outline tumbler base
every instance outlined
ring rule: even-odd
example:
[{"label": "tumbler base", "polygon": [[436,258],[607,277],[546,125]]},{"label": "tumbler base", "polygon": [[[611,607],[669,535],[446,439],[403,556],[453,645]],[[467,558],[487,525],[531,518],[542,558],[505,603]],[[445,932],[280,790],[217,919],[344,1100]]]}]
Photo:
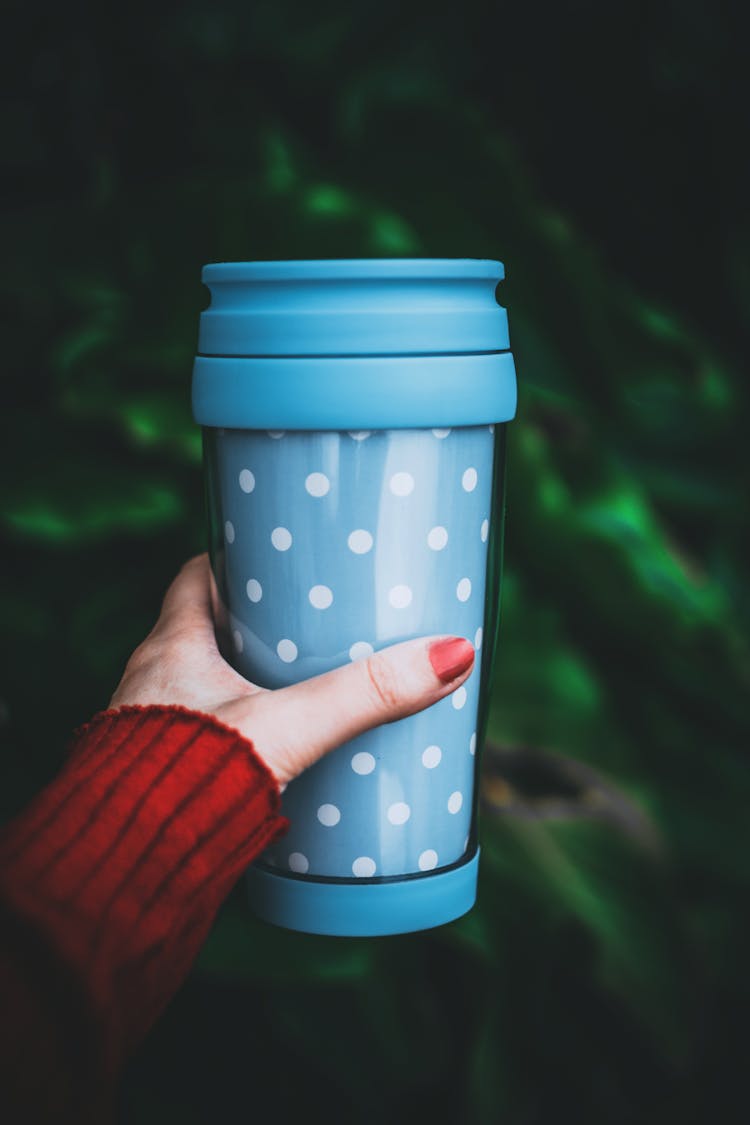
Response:
[{"label": "tumbler base", "polygon": [[278,926],[302,932],[335,936],[385,936],[418,931],[443,925],[468,912],[475,903],[480,849],[467,861],[442,873],[418,875],[384,882],[340,881],[294,877],[254,867],[247,872],[249,898],[252,911],[258,918]]}]

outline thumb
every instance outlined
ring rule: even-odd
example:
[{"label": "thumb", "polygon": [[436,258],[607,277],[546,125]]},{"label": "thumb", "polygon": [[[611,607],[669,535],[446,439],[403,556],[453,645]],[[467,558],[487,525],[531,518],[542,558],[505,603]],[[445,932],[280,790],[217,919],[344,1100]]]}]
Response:
[{"label": "thumb", "polygon": [[332,749],[374,727],[406,717],[430,706],[454,691],[468,678],[474,665],[475,653],[471,642],[461,637],[442,636],[416,639],[390,646],[369,656],[300,683],[271,692],[255,695],[236,704],[245,708],[246,714],[232,720],[252,742],[283,786]]}]

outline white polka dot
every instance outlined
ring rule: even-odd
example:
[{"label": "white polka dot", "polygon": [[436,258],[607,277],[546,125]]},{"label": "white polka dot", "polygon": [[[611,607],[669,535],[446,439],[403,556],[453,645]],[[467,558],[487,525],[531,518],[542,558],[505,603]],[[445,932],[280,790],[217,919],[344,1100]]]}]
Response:
[{"label": "white polka dot", "polygon": [[333,594],[329,587],[322,585],[315,585],[309,592],[309,601],[315,608],[324,609],[329,608],[333,601]]},{"label": "white polka dot", "polygon": [[451,699],[454,709],[459,710],[463,708],[466,702],[467,696],[466,688],[462,685],[452,694]]},{"label": "white polka dot", "polygon": [[449,797],[447,806],[450,813],[454,814],[458,813],[462,806],[463,802],[463,797],[460,791],[454,791]]},{"label": "white polka dot", "polygon": [[463,577],[458,583],[456,589],[456,595],[459,601],[466,602],[469,598],[471,594],[471,580],[467,577]]},{"label": "white polka dot", "polygon": [[349,435],[356,441],[362,441],[369,437],[372,431],[348,431]]},{"label": "white polka dot", "polygon": [[425,871],[434,869],[437,865],[438,861],[438,855],[436,851],[432,849],[427,849],[421,853],[418,859],[418,865],[420,870]]},{"label": "white polka dot", "polygon": [[388,597],[389,602],[392,607],[399,609],[408,607],[411,603],[412,599],[412,590],[406,585],[397,585],[389,590]]},{"label": "white polka dot", "polygon": [[292,663],[297,657],[298,652],[297,647],[291,639],[281,639],[277,645],[277,653],[280,659],[286,663]]},{"label": "white polka dot", "polygon": [[224,527],[226,541],[230,544],[234,542],[235,536],[235,530],[233,525],[231,521],[227,520]]},{"label": "white polka dot", "polygon": [[488,537],[488,533],[489,527],[488,521],[485,517],[481,525],[480,532],[482,542],[486,542]]},{"label": "white polka dot", "polygon": [[389,807],[387,811],[388,820],[394,825],[402,825],[409,819],[411,812],[409,805],[403,802],[396,802]]},{"label": "white polka dot", "polygon": [[247,596],[251,602],[256,603],[260,601],[262,597],[262,588],[260,582],[256,579],[249,579],[246,585]]},{"label": "white polka dot", "polygon": [[272,531],[271,538],[272,543],[275,548],[280,551],[284,551],[288,550],[292,543],[292,536],[288,529],[281,527],[277,527]]},{"label": "white polka dot", "polygon": [[256,481],[253,473],[248,469],[243,469],[239,475],[239,484],[243,492],[250,493],[254,490]]},{"label": "white polka dot", "polygon": [[306,856],[299,852],[294,852],[289,855],[288,862],[290,870],[294,872],[303,874],[307,872],[309,868],[309,862]]},{"label": "white polka dot", "polygon": [[352,865],[353,874],[358,877],[371,877],[375,874],[376,868],[376,862],[370,857],[362,856],[355,859]]},{"label": "white polka dot", "polygon": [[470,492],[475,489],[477,482],[477,473],[475,468],[471,467],[465,470],[462,477],[462,486],[466,492]]},{"label": "white polka dot", "polygon": [[367,531],[362,529],[358,529],[351,532],[347,541],[349,549],[356,554],[362,554],[366,553],[372,548],[373,542],[373,536]]},{"label": "white polka dot", "polygon": [[393,494],[401,497],[408,496],[413,491],[415,482],[413,477],[409,472],[402,471],[394,474],[390,480],[390,489]]},{"label": "white polka dot", "polygon": [[483,630],[481,626],[476,630],[474,641],[474,646],[476,650],[482,649],[481,648],[483,640]]},{"label": "white polka dot", "polygon": [[450,428],[441,429],[432,429],[433,435],[437,438],[442,439],[448,436],[451,432]]},{"label": "white polka dot", "polygon": [[349,656],[352,661],[356,661],[366,658],[373,653],[374,650],[372,645],[365,641],[359,641],[354,643],[353,643],[349,650]]},{"label": "white polka dot", "polygon": [[320,823],[327,827],[335,826],[341,820],[341,814],[339,809],[333,804],[322,804],[317,811],[317,817]]},{"label": "white polka dot", "polygon": [[421,760],[424,766],[429,769],[435,768],[440,763],[442,756],[442,752],[439,746],[435,745],[430,745],[423,751]]},{"label": "white polka dot", "polygon": [[329,478],[323,472],[313,472],[306,477],[305,484],[306,491],[313,497],[321,497],[326,495],[329,491],[331,486]]},{"label": "white polka dot", "polygon": [[274,439],[279,439],[284,436],[286,431],[281,431],[267,430],[268,436]]},{"label": "white polka dot", "polygon": [[438,551],[443,549],[446,545],[448,541],[448,534],[445,527],[439,525],[432,528],[428,534],[427,541],[429,547],[433,550]]},{"label": "white polka dot", "polygon": [[242,653],[244,645],[242,636],[239,630],[234,630],[232,635],[235,649],[237,653]]},{"label": "white polka dot", "polygon": [[351,766],[355,773],[362,775],[370,774],[375,768],[376,762],[374,756],[368,752],[358,752],[351,758]]},{"label": "white polka dot", "polygon": [[477,739],[476,732],[473,732],[470,739],[469,746],[470,755],[474,756],[476,751],[476,741]]},{"label": "white polka dot", "polygon": [[490,424],[489,427],[489,431],[490,433],[494,433],[495,428],[494,424]]}]

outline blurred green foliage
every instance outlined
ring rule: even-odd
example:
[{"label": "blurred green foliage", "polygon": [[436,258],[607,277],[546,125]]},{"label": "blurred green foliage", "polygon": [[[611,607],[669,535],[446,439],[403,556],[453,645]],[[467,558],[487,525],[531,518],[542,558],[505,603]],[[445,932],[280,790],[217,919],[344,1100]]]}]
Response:
[{"label": "blurred green foliage", "polygon": [[[258,1100],[286,1121],[319,1110],[347,1121],[652,1123],[742,1119],[748,768],[747,422],[748,174],[737,132],[749,91],[739,8],[689,4],[494,7],[472,0],[457,13],[429,4],[167,3],[155,8],[136,0],[126,7],[15,8],[2,50],[13,92],[4,109],[4,261],[3,559],[2,808],[10,816],[60,765],[70,730],[107,702],[128,654],[152,624],[165,586],[183,559],[205,545],[199,436],[189,414],[189,388],[204,261],[263,257],[499,256],[520,382],[519,418],[510,426],[506,563],[501,640],[490,724],[479,905],[469,916],[441,930],[375,941],[314,938],[272,930],[248,917],[239,888],[226,905],[190,980],[130,1068],[123,1096],[122,1121],[200,1123],[255,1118]],[[521,784],[509,763],[525,756],[562,765]],[[602,782],[570,788],[561,766],[573,760]],[[607,791],[624,815],[609,815]]]}]

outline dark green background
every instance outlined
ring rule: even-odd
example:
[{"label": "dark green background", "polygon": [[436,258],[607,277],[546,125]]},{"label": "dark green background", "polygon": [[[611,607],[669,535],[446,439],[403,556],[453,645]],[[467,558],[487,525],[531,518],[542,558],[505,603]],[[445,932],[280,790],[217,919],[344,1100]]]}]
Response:
[{"label": "dark green background", "polygon": [[239,889],[226,906],[190,980],[131,1065],[123,1088],[123,1123],[259,1121],[258,1102],[282,1120],[401,1121],[602,1125],[743,1120],[745,1055],[748,748],[747,548],[749,259],[748,70],[740,5],[708,3],[433,3],[133,2],[11,7],[0,52],[11,95],[2,106],[3,266],[2,682],[0,800],[9,816],[60,766],[70,730],[108,702],[128,654],[152,624],[164,589],[184,557],[204,547],[199,435],[189,417],[189,387],[205,261],[264,257],[466,256],[501,257],[520,386],[519,418],[510,426],[506,574],[482,818],[483,866],[478,907],[459,923],[428,933],[373,941],[313,938],[269,929],[247,917]]}]

